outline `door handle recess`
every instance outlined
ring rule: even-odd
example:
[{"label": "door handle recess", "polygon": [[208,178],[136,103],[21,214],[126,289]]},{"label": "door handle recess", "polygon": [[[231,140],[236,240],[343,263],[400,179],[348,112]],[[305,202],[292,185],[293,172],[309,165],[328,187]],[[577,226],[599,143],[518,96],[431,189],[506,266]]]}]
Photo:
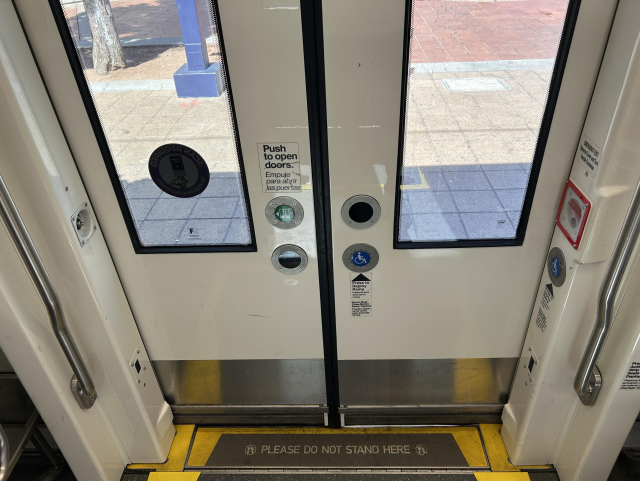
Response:
[{"label": "door handle recess", "polygon": [[64,315],[59,297],[13,201],[2,176],[0,174],[0,216],[45,306],[55,335],[74,373],[71,382],[71,390],[80,406],[84,409],[88,409],[92,407],[97,396],[96,388],[69,330]]},{"label": "door handle recess", "polygon": [[602,384],[602,376],[596,364],[602,351],[611,327],[613,319],[614,302],[631,255],[640,233],[640,183],[635,192],[614,249],[599,291],[596,322],[574,381],[574,389],[584,405],[589,406],[594,405]]}]

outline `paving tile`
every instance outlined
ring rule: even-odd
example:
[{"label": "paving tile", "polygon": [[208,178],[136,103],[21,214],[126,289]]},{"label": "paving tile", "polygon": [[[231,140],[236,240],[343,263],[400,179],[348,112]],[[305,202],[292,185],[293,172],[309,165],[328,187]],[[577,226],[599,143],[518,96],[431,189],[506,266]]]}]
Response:
[{"label": "paving tile", "polygon": [[494,238],[498,239],[515,238],[515,229],[511,223],[509,217],[506,212],[501,213],[464,213],[460,214],[468,235],[469,239],[490,239]]},{"label": "paving tile", "polygon": [[137,165],[127,164],[117,166],[117,170],[119,178],[124,187],[130,183],[142,180],[148,180],[149,178],[148,167],[145,165]]},{"label": "paving tile", "polygon": [[192,219],[215,219],[232,218],[239,200],[239,197],[221,197],[217,198],[199,198],[189,218]]},{"label": "paving tile", "polygon": [[242,195],[242,189],[238,175],[233,173],[227,174],[228,176],[224,177],[220,174],[213,174],[206,189],[201,195],[201,197],[240,197]]},{"label": "paving tile", "polygon": [[249,245],[251,241],[249,226],[247,219],[232,219],[229,228],[226,235],[224,239],[224,243],[229,244]]},{"label": "paving tile", "polygon": [[464,190],[490,190],[491,187],[483,172],[469,172],[460,171],[456,172],[444,172],[444,175],[449,187],[451,191]]},{"label": "paving tile", "polygon": [[440,171],[440,168],[434,169],[436,168],[425,167],[421,167],[421,171],[425,182],[428,189],[435,191],[448,190],[449,186],[444,176]]},{"label": "paving tile", "polygon": [[138,228],[141,245],[146,246],[175,245],[178,238],[183,229],[186,220],[165,220],[163,221],[144,221]]},{"label": "paving tile", "polygon": [[449,213],[456,212],[456,206],[451,194],[447,191],[438,192],[424,191],[402,191],[402,200],[405,205],[403,208],[407,213],[415,214],[436,213]]},{"label": "paving tile", "polygon": [[503,206],[496,195],[493,191],[454,191],[451,194],[458,211],[462,213],[465,212],[500,212],[504,210]]},{"label": "paving tile", "polygon": [[236,208],[233,214],[233,218],[238,219],[247,219],[248,217],[247,211],[247,207],[243,199],[240,198],[236,206]]},{"label": "paving tile", "polygon": [[128,198],[133,199],[138,198],[157,199],[163,193],[150,178],[141,180],[130,182],[122,182],[125,191]]},{"label": "paving tile", "polygon": [[511,171],[496,171],[486,172],[486,175],[494,189],[503,189],[526,188],[528,181],[528,176],[527,172],[523,171],[509,170]]},{"label": "paving tile", "polygon": [[521,211],[520,210],[516,211],[508,212],[508,215],[511,221],[513,226],[517,228],[518,225],[520,220],[521,215]]},{"label": "paving tile", "polygon": [[143,127],[142,125],[134,125],[123,127],[120,124],[109,131],[108,135],[109,139],[118,140],[136,140]]},{"label": "paving tile", "polygon": [[521,209],[526,191],[525,189],[511,189],[507,190],[497,190],[495,191],[503,206],[504,210],[511,211],[519,211]]},{"label": "paving tile", "polygon": [[[517,162],[504,162],[501,158],[501,156],[486,156],[486,158],[481,159],[481,166],[482,170],[487,171],[497,171],[514,170],[518,171],[523,170],[522,166],[524,164]],[[515,159],[509,158],[508,160],[517,160]]]},{"label": "paving tile", "polygon": [[197,201],[195,198],[172,198],[170,199],[158,199],[149,213],[147,217],[148,220],[165,220],[188,219]]},{"label": "paving tile", "polygon": [[[466,159],[466,163],[463,163],[459,157],[455,160],[461,163],[446,163],[444,159],[441,168],[442,172],[479,172],[482,170],[482,166],[475,157],[471,157]],[[444,182],[448,182],[446,178]]]},{"label": "paving tile", "polygon": [[400,219],[400,227],[399,240],[415,242],[424,241],[445,241],[466,239],[467,236],[459,214],[455,213],[443,213],[441,214],[421,214],[403,215]]},{"label": "paving tile", "polygon": [[217,219],[197,220],[189,219],[184,225],[184,227],[178,238],[178,243],[188,245],[216,245],[225,244],[225,237],[229,230],[231,223],[231,219]]},{"label": "paving tile", "polygon": [[422,182],[420,175],[419,169],[416,167],[404,167],[402,170],[402,185],[412,185],[421,184]]},{"label": "paving tile", "polygon": [[156,199],[129,199],[128,203],[131,213],[135,221],[142,221],[144,220],[156,201]]}]

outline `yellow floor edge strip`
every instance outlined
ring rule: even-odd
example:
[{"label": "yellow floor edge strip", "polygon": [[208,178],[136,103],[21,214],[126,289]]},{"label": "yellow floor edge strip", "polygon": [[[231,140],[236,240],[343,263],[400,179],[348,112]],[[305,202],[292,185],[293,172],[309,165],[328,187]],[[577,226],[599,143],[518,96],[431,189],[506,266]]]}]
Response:
[{"label": "yellow floor edge strip", "polygon": [[551,469],[554,467],[550,465],[524,466],[516,466],[510,463],[506,449],[500,433],[501,424],[480,424],[480,428],[483,438],[487,455],[493,472],[517,472],[521,469]]},{"label": "yellow floor edge strip", "polygon": [[[529,473],[519,472],[515,472],[513,473],[474,473],[475,477],[478,481],[530,481]],[[149,474],[148,481],[197,481],[201,473],[197,472],[169,473],[160,473],[156,472]]]},{"label": "yellow floor edge strip", "polygon": [[157,472],[149,474],[148,481],[196,481],[199,477],[201,473],[197,472],[184,472],[180,473],[174,472],[160,473]]},{"label": "yellow floor edge strip", "polygon": [[[127,467],[131,470],[156,470],[149,478],[150,481],[171,481],[176,480],[193,481],[198,480],[199,472],[182,473],[185,466],[194,467],[205,466],[222,433],[262,433],[314,434],[385,433],[451,433],[471,468],[487,466],[485,455],[485,451],[493,472],[473,473],[479,481],[488,480],[521,481],[529,479],[528,473],[520,472],[521,469],[551,469],[552,465],[526,466],[516,466],[510,463],[500,432],[501,424],[479,424],[479,430],[470,426],[405,428],[349,428],[341,430],[334,430],[326,428],[233,428],[201,427],[196,430],[196,425],[176,425],[176,432],[167,461],[161,464],[132,464]],[[479,433],[484,441],[484,452]],[[186,477],[174,476],[185,473]],[[490,477],[486,475],[499,475]]]},{"label": "yellow floor edge strip", "polygon": [[488,473],[474,473],[474,475],[478,481],[529,481],[530,479],[529,474],[525,472],[492,472]]},{"label": "yellow floor edge strip", "polygon": [[[167,461],[161,464],[131,464],[126,468],[132,470],[155,470],[158,472],[183,472],[192,437],[195,429],[195,425],[175,425],[176,433],[170,449]],[[198,478],[150,478],[148,479],[160,479],[165,480],[176,479],[183,479],[191,481]]]}]

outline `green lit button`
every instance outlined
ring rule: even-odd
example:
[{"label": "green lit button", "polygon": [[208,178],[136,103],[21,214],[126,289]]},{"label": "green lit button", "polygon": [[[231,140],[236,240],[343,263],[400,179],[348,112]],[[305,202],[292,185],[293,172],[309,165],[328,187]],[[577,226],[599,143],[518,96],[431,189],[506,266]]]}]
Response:
[{"label": "green lit button", "polygon": [[290,222],[294,219],[295,215],[294,209],[287,205],[281,205],[276,208],[274,213],[276,218],[280,221],[286,223]]}]

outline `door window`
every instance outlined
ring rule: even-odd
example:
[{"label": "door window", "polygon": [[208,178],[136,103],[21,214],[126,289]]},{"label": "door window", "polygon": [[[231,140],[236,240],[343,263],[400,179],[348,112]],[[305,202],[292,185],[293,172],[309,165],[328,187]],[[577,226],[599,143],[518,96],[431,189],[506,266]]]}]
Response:
[{"label": "door window", "polygon": [[402,121],[396,209],[396,247],[412,248],[446,246],[518,245],[523,242],[526,225],[563,67],[556,60],[569,0],[524,0],[516,2],[498,2],[483,0],[471,2],[445,2],[430,0],[414,0],[406,22],[405,45],[404,109]]},{"label": "door window", "polygon": [[59,21],[65,19],[62,34],[109,173],[137,252],[154,252],[202,250],[255,250],[255,245],[229,79],[226,73],[223,42],[213,5],[205,0],[183,3],[179,13],[176,2],[98,2],[104,9],[94,9],[95,2],[62,2],[52,7]]}]

